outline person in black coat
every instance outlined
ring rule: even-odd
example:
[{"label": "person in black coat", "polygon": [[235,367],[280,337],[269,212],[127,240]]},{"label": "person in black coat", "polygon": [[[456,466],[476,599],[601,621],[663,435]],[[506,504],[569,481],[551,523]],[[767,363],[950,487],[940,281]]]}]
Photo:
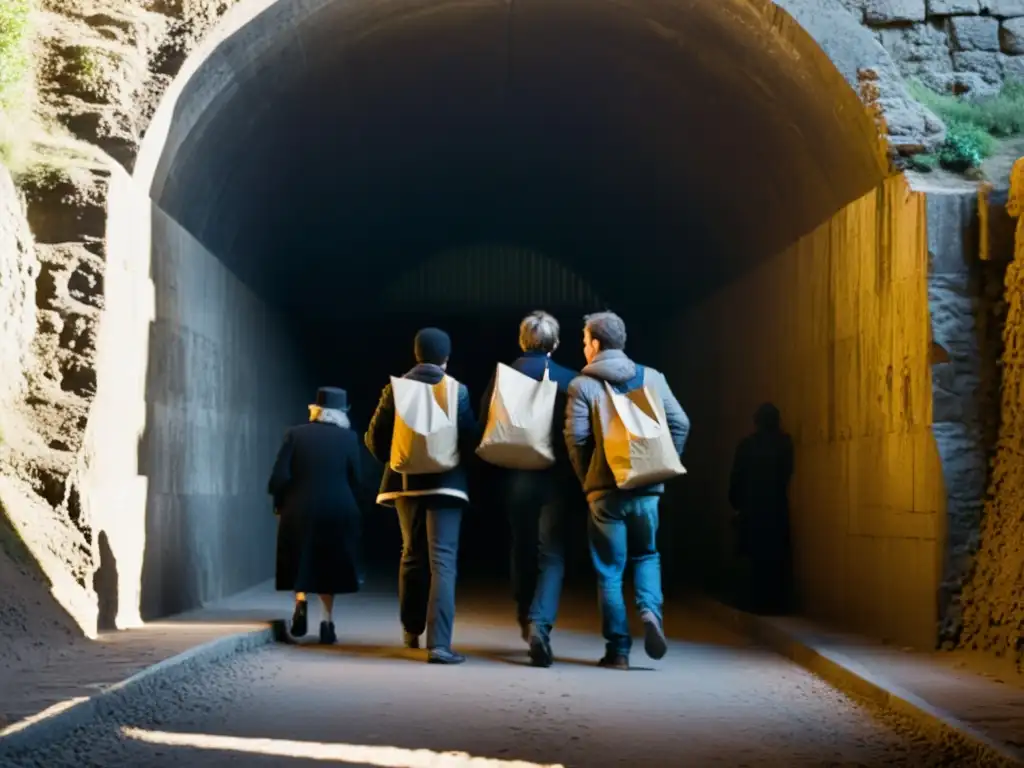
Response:
[{"label": "person in black coat", "polygon": [[750,562],[749,606],[755,613],[774,614],[787,612],[789,605],[791,554],[788,488],[794,469],[794,451],[791,437],[782,430],[779,410],[772,404],[766,403],[760,406],[754,416],[755,431],[741,441],[737,448],[730,477],[729,501],[736,513],[735,523],[740,554]]},{"label": "person in black coat", "polygon": [[[511,568],[512,589],[522,636],[529,645],[529,655],[533,666],[548,667],[553,661],[550,639],[559,604],[565,569],[566,502],[569,493],[579,493],[563,436],[567,389],[578,373],[556,363],[550,357],[559,345],[559,324],[553,316],[543,311],[535,311],[520,321],[519,342],[523,354],[510,365],[515,370],[538,381],[542,380],[546,370],[549,380],[557,385],[558,391],[552,415],[552,444],[556,464],[544,470],[500,470],[499,481],[512,535]],[[495,383],[493,376],[481,400],[481,421],[487,421]]]},{"label": "person in black coat", "polygon": [[292,636],[303,637],[308,629],[307,592],[319,595],[323,609],[323,619],[320,625],[320,642],[331,645],[337,640],[332,612],[334,595],[358,592],[360,586],[358,553],[360,526],[359,490],[361,473],[359,439],[349,424],[347,394],[343,389],[324,387],[318,390],[315,404],[310,405],[310,422],[289,429],[278,453],[267,488],[280,517],[277,541],[276,590],[295,592],[296,600],[291,626]]},{"label": "person in black coat", "polygon": [[[479,430],[467,387],[460,383],[458,390],[457,425],[459,436],[460,464],[453,469],[437,474],[400,474],[390,467],[390,457],[395,421],[394,393],[390,384],[385,387],[365,436],[365,444],[375,458],[386,466],[376,503],[397,508],[403,541],[399,581],[400,618],[406,647],[418,649],[420,634],[427,632],[428,662],[438,664],[459,664],[466,658],[452,650],[457,562],[462,514],[469,500],[465,462],[472,456],[479,438]],[[413,344],[417,364],[403,377],[434,385],[443,380],[452,348],[448,334],[437,328],[424,328],[417,333]]]}]

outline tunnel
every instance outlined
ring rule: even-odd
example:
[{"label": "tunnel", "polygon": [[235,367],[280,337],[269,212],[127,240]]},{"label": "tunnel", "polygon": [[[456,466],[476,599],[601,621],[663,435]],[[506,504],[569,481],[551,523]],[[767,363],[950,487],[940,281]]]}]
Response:
[{"label": "tunnel", "polygon": [[[232,8],[208,42],[186,60],[154,118],[132,175],[149,199],[149,274],[154,300],[146,341],[145,415],[138,446],[138,474],[146,478],[145,548],[140,600],[143,619],[174,613],[261,582],[272,575],[275,521],[264,488],[284,428],[302,421],[317,385],[347,388],[356,430],[364,430],[385,382],[412,366],[412,334],[424,324],[447,328],[454,344],[450,370],[477,397],[498,362],[516,357],[518,320],[538,307],[556,314],[563,328],[558,360],[577,369],[583,364],[580,339],[584,313],[611,308],[628,323],[628,354],[667,373],[694,425],[693,444],[719,429],[720,414],[686,402],[687,380],[708,377],[681,352],[707,329],[680,330],[679,318],[783,251],[883,182],[888,172],[874,123],[851,86],[811,35],[780,6],[766,0],[645,0],[628,4],[606,0],[387,0],[247,0]],[[671,491],[665,502],[666,580],[682,588],[698,578],[703,562],[687,562],[686,552],[715,549],[685,511],[705,504],[696,485]],[[484,486],[467,516],[462,541],[464,579],[501,579],[506,528]],[[379,508],[366,510],[367,557],[385,571],[397,563],[399,540],[392,512]],[[780,313],[802,288],[794,281],[791,295],[774,296]],[[574,570],[585,580],[589,564],[579,555]]]}]

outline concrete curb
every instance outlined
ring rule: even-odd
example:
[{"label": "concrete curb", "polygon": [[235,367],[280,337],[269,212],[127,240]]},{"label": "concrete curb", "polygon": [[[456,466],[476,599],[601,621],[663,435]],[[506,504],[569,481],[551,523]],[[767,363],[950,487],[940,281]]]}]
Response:
[{"label": "concrete curb", "polygon": [[39,714],[13,724],[0,731],[0,759],[20,755],[62,739],[72,731],[96,719],[113,716],[128,698],[156,691],[160,687],[195,672],[197,668],[272,643],[277,639],[274,626],[239,633],[205,643],[146,668],[128,678],[109,687],[96,694],[52,707]]},{"label": "concrete curb", "polygon": [[717,621],[751,638],[756,642],[789,659],[843,692],[865,700],[912,719],[920,726],[944,738],[953,739],[975,750],[979,758],[1004,764],[1024,766],[1024,753],[1010,746],[997,741],[950,714],[933,706],[916,695],[873,673],[854,660],[834,650],[818,646],[812,639],[779,626],[768,619],[754,615],[709,599],[697,600],[699,609]]}]

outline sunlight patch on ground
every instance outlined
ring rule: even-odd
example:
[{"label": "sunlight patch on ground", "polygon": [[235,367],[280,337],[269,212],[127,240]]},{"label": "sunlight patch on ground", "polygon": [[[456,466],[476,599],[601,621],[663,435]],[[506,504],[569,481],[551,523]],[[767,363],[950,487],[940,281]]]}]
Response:
[{"label": "sunlight patch on ground", "polygon": [[440,752],[424,749],[415,750],[393,747],[235,737],[200,734],[159,732],[126,727],[121,730],[126,737],[151,744],[213,750],[240,752],[257,755],[298,758],[321,761],[330,761],[387,768],[565,768],[560,763],[542,764],[525,761],[475,757],[463,752]]},{"label": "sunlight patch on ground", "polygon": [[89,697],[76,697],[53,705],[36,714],[30,716],[0,730],[0,740],[8,736],[21,731],[35,724],[56,716],[83,702],[87,701]]}]

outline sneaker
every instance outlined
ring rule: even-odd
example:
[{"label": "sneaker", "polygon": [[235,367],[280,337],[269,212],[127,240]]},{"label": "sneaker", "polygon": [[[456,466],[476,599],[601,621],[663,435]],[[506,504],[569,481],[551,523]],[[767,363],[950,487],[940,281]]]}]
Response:
[{"label": "sneaker", "polygon": [[336,643],[337,639],[335,630],[335,626],[333,622],[321,622],[319,634],[320,638],[320,643],[326,645],[332,645]]},{"label": "sneaker", "polygon": [[653,612],[646,610],[641,613],[641,619],[644,625],[645,637],[644,647],[646,652],[649,657],[655,660],[663,658],[667,652],[667,641],[660,621]]},{"label": "sneaker", "polygon": [[434,664],[455,665],[463,663],[466,659],[465,656],[446,648],[434,648],[429,651],[428,659],[428,663]]},{"label": "sneaker", "polygon": [[627,656],[619,654],[613,654],[607,653],[603,658],[598,661],[598,666],[604,668],[620,670],[629,670],[629,661]]},{"label": "sneaker", "polygon": [[418,649],[420,646],[420,636],[406,631],[403,636],[403,643],[406,648],[413,649]]},{"label": "sneaker", "polygon": [[297,601],[291,622],[290,632],[293,637],[303,637],[307,634],[308,628],[308,606],[306,601]]},{"label": "sneaker", "polygon": [[553,655],[549,640],[538,633],[531,633],[529,640],[529,656],[532,666],[546,668],[552,666],[553,662]]}]

